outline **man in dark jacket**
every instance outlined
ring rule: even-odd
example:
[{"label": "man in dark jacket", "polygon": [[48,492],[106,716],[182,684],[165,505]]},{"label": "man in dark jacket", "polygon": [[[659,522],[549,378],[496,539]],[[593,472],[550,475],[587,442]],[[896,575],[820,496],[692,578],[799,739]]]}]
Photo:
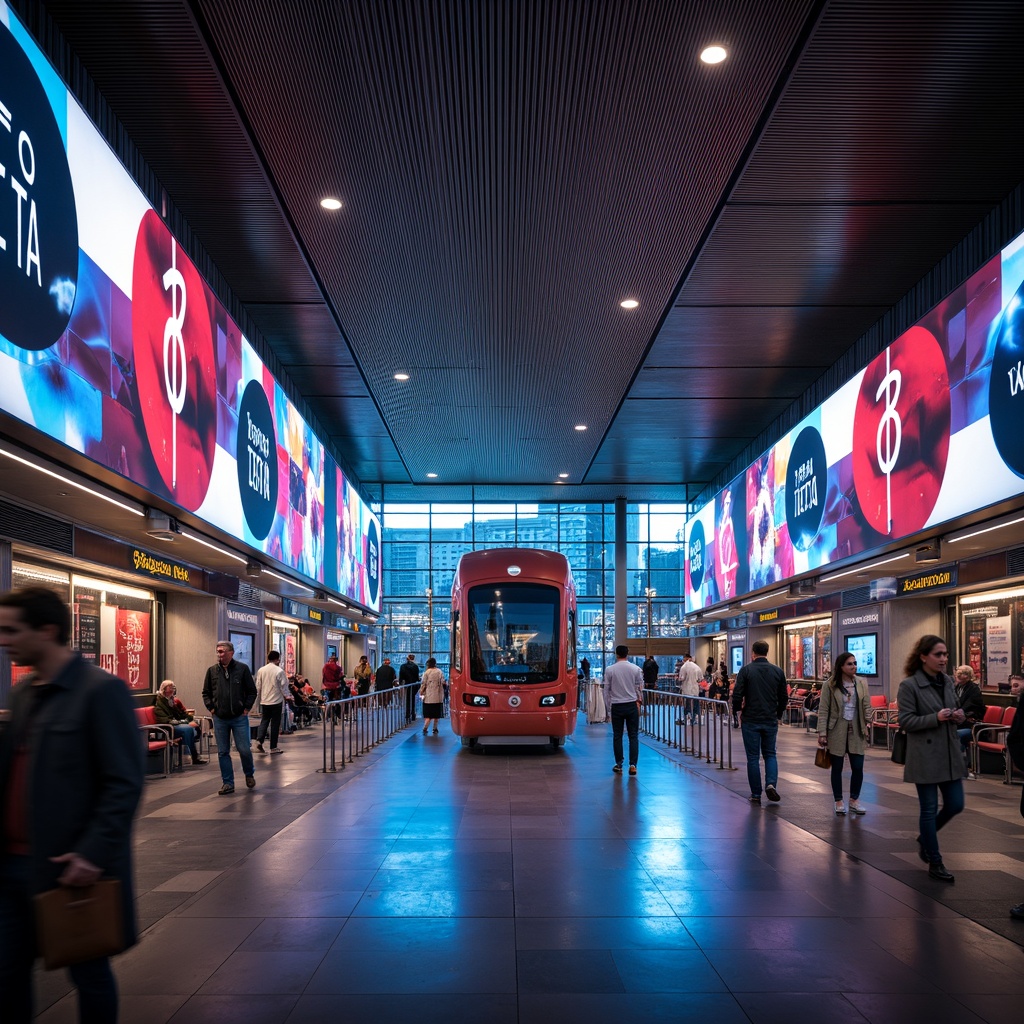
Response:
[{"label": "man in dark jacket", "polygon": [[217,663],[208,669],[204,681],[202,693],[203,702],[212,715],[223,785],[217,793],[223,796],[234,792],[234,772],[229,749],[230,737],[234,735],[235,745],[239,755],[247,787],[251,789],[255,787],[254,762],[251,750],[251,731],[248,716],[256,698],[256,687],[248,665],[234,660],[234,647],[231,642],[222,640],[217,643]]},{"label": "man in dark jacket", "polygon": [[656,690],[658,686],[659,667],[657,662],[652,656],[648,655],[642,666],[643,683],[645,689]]},{"label": "man in dark jacket", "polygon": [[378,700],[382,706],[388,706],[391,701],[391,691],[395,685],[397,678],[397,674],[391,664],[390,658],[386,657],[376,671],[374,687],[379,696]]},{"label": "man in dark jacket", "polygon": [[767,642],[759,640],[752,643],[753,660],[741,668],[736,677],[732,698],[733,713],[742,712],[742,733],[747,760],[747,770],[751,793],[750,800],[760,805],[762,786],[760,763],[762,756],[765,764],[764,791],[770,801],[777,802],[780,798],[777,790],[778,770],[776,747],[778,725],[788,702],[788,695],[785,675],[779,667],[768,663],[767,656],[769,648]]},{"label": "man in dark jacket", "polygon": [[417,688],[414,684],[418,683],[420,678],[419,668],[415,661],[415,657],[411,652],[399,671],[399,682],[405,689],[406,715],[406,722],[412,722],[416,719],[415,706]]},{"label": "man in dark jacket", "polygon": [[[131,865],[131,824],[143,787],[143,755],[133,706],[126,683],[88,663],[68,646],[71,614],[59,594],[43,588],[30,588],[0,596],[0,644],[16,664],[31,667],[34,672],[13,688],[10,725],[0,738],[0,989],[4,1022],[28,1024],[33,1015],[31,974],[36,952],[33,895],[61,886],[82,887],[108,877],[119,881],[123,935],[127,947],[137,941]],[[80,1020],[115,1022],[118,1009],[117,989],[107,956],[69,967],[70,976],[77,988]]]}]

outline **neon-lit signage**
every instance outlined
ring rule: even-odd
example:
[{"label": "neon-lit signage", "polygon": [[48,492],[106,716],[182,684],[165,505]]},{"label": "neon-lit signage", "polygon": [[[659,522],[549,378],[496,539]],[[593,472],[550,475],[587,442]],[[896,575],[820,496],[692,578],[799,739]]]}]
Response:
[{"label": "neon-lit signage", "polygon": [[262,361],[15,17],[0,2],[0,380],[0,409],[299,573],[372,610],[380,609],[379,523]]},{"label": "neon-lit signage", "polygon": [[[1022,234],[911,327],[686,522],[686,609],[691,612],[873,550],[1020,494],[1024,488],[1024,359],[1024,238]],[[896,595],[894,581],[873,581],[872,594],[879,600]],[[935,571],[903,580],[900,592],[923,589]]]}]

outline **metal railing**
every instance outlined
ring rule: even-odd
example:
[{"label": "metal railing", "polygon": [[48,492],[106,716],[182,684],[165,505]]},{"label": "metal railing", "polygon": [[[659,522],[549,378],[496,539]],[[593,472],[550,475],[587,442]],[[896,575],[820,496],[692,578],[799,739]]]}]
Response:
[{"label": "metal railing", "polygon": [[682,752],[715,764],[722,770],[736,770],[732,757],[731,709],[727,701],[715,700],[704,697],[687,697],[675,692],[645,689],[640,724],[641,732]]},{"label": "metal railing", "polygon": [[323,764],[318,771],[326,773],[336,772],[403,729],[407,724],[407,702],[411,697],[413,703],[420,684],[409,684],[382,691],[325,702],[322,706]]}]

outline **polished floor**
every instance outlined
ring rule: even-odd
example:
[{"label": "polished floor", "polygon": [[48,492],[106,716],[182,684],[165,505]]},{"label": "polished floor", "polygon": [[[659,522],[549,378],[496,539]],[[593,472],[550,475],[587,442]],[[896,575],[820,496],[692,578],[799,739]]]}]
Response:
[{"label": "polished floor", "polygon": [[[471,755],[445,730],[437,737],[407,729],[336,774],[322,774],[319,735],[311,730],[284,737],[280,757],[257,756],[257,789],[220,798],[216,763],[148,782],[137,828],[140,945],[115,960],[125,1022],[374,1022],[617,1022],[829,1022],[1018,1024],[1024,1011],[1024,923],[1008,919],[1007,907],[1024,899],[1024,823],[1018,814],[1019,791],[990,778],[968,783],[968,810],[941,835],[946,863],[958,878],[953,886],[930,880],[914,853],[916,800],[882,750],[869,755],[865,818],[834,818],[826,774],[813,767],[813,739],[797,727],[780,730],[781,804],[750,805],[740,749],[733,752],[738,771],[725,770],[644,740],[637,778],[612,775],[610,725],[586,725],[582,717],[575,737],[558,754],[526,749]],[[40,1021],[73,1021],[76,1008],[63,973],[38,974]]]}]

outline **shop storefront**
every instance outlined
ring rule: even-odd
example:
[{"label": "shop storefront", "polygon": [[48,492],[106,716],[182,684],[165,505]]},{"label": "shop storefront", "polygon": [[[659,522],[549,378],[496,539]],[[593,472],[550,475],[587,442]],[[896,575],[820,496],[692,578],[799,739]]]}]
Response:
[{"label": "shop storefront", "polygon": [[[18,589],[34,586],[45,586],[58,592],[69,604],[72,610],[73,646],[80,651],[83,657],[124,680],[131,690],[141,693],[153,692],[157,669],[157,644],[156,640],[157,596],[154,591],[91,575],[69,572],[42,562],[16,557],[12,565],[12,587]],[[12,682],[15,683],[30,670],[12,665]]]},{"label": "shop storefront", "polygon": [[828,678],[832,668],[832,620],[831,616],[824,618],[815,618],[787,624],[782,627],[780,648],[781,664],[788,679],[799,680],[822,681]]},{"label": "shop storefront", "polygon": [[971,665],[981,689],[996,693],[1010,693],[1009,674],[1021,671],[1024,660],[1024,586],[1011,589],[1001,589],[960,597],[957,602],[957,614],[959,647],[957,664]]}]

